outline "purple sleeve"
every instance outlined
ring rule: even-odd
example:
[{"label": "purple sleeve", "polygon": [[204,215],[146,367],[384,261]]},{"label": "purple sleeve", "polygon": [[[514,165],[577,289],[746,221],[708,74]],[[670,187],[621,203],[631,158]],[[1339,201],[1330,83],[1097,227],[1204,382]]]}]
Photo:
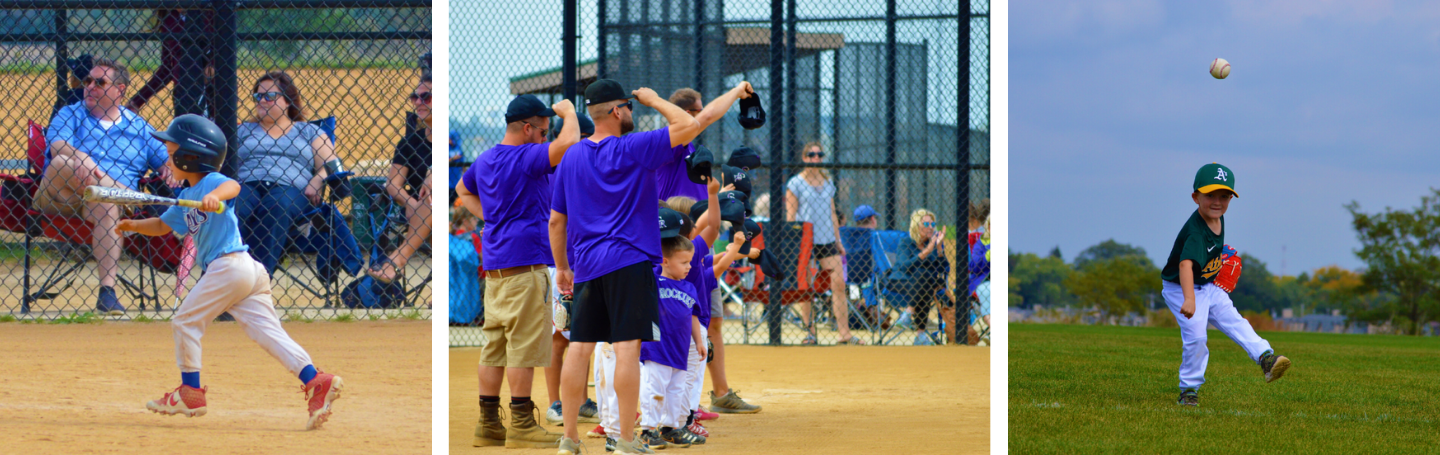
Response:
[{"label": "purple sleeve", "polygon": [[556,171],[550,178],[552,190],[551,205],[551,209],[555,212],[568,215],[565,203],[566,201],[566,196],[563,188],[561,175],[558,171],[558,166]]},{"label": "purple sleeve", "polygon": [[628,153],[636,159],[642,167],[648,170],[656,170],[674,161],[678,152],[670,146],[669,128],[665,127],[657,130],[640,133],[633,133],[624,137],[627,141]]},{"label": "purple sleeve", "polygon": [[554,171],[554,167],[550,166],[549,155],[549,143],[527,144],[521,154],[521,167],[526,174],[532,178],[550,174]]},{"label": "purple sleeve", "polygon": [[462,175],[462,182],[467,191],[474,195],[479,196],[475,173],[476,171],[476,167],[480,164],[480,160],[477,159]]}]

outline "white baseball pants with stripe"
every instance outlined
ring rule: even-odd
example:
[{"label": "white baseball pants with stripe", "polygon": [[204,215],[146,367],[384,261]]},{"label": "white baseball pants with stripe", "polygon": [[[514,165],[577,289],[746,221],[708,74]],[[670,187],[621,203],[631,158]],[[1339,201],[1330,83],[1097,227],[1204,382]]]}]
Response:
[{"label": "white baseball pants with stripe", "polygon": [[193,289],[185,298],[171,320],[176,346],[177,364],[182,372],[198,372],[201,368],[201,338],[211,321],[228,310],[249,337],[285,366],[293,374],[298,375],[304,367],[312,363],[306,351],[292,340],[283,328],[274,307],[269,276],[263,265],[253,259],[248,253],[240,252],[219,257],[209,264],[205,273]]},{"label": "white baseball pants with stripe", "polygon": [[1183,348],[1182,362],[1179,369],[1179,388],[1184,389],[1197,389],[1205,382],[1204,374],[1208,364],[1207,326],[1212,324],[1246,351],[1250,358],[1258,364],[1261,355],[1272,348],[1268,341],[1258,336],[1250,323],[1239,314],[1227,293],[1212,283],[1199,286],[1195,289],[1195,314],[1188,319],[1179,311],[1184,303],[1183,289],[1179,284],[1163,281],[1162,296],[1178,322],[1181,329]]},{"label": "white baseball pants with stripe", "polygon": [[596,344],[593,355],[592,366],[594,377],[596,399],[600,424],[609,436],[619,439],[620,427],[618,412],[618,398],[613,385],[616,361],[616,355],[612,344],[601,342]]},{"label": "white baseball pants with stripe", "polygon": [[688,400],[689,371],[678,369],[651,361],[644,361],[641,369],[642,379],[640,398],[641,418],[640,428],[647,430],[663,427],[682,427],[689,412],[686,408]]}]

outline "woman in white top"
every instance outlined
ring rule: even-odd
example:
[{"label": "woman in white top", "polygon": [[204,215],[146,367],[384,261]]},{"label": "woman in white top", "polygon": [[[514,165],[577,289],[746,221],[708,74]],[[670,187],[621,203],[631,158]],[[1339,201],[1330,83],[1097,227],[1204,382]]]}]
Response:
[{"label": "woman in white top", "polygon": [[[822,269],[830,271],[832,298],[832,308],[839,334],[838,344],[865,344],[850,333],[848,319],[848,296],[846,292],[843,257],[846,253],[839,236],[839,223],[835,215],[834,202],[836,188],[828,173],[820,168],[807,167],[787,182],[785,200],[786,220],[812,223],[813,247],[811,257],[819,262]],[[800,150],[802,162],[817,164],[823,162],[825,154],[819,142],[810,142]],[[809,334],[802,344],[815,344],[817,340],[812,322],[810,305],[800,305],[799,310]]]}]

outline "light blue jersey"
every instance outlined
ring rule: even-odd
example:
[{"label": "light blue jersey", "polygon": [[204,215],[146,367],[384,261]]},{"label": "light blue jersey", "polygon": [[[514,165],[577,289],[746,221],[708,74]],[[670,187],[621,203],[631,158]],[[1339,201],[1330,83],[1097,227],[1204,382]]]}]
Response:
[{"label": "light blue jersey", "polygon": [[[248,251],[248,247],[243,243],[238,230],[238,223],[233,206],[227,203],[226,211],[219,214],[178,206],[172,206],[160,217],[173,231],[176,236],[194,235],[197,254],[196,258],[204,270],[215,259],[226,254]],[[211,172],[193,186],[179,191],[178,198],[198,201],[221,185],[232,180],[217,172]]]}]

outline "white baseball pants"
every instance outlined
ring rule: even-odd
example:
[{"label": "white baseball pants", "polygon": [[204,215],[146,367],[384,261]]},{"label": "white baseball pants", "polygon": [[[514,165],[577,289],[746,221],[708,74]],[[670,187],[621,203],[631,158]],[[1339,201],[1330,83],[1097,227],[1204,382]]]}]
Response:
[{"label": "white baseball pants", "polygon": [[240,252],[223,256],[212,261],[195,287],[185,298],[171,320],[176,346],[177,364],[182,372],[198,372],[201,368],[201,338],[210,322],[223,313],[228,311],[249,337],[285,366],[294,375],[312,362],[307,353],[289,337],[282,326],[273,304],[269,276],[263,265],[253,259],[248,253]]},{"label": "white baseball pants", "polygon": [[[692,339],[690,342],[690,349],[687,358],[687,368],[685,371],[685,390],[684,395],[687,408],[687,416],[689,411],[699,409],[702,393],[704,378],[704,373],[706,364],[704,357],[700,356],[697,347]],[[684,417],[680,418],[683,424]]]},{"label": "white baseball pants", "polygon": [[640,398],[641,418],[640,428],[647,430],[662,427],[681,427],[690,411],[685,408],[688,402],[687,389],[689,372],[646,360],[641,367],[642,379]]},{"label": "white baseball pants", "polygon": [[605,430],[607,434],[618,439],[621,430],[618,412],[618,400],[613,383],[617,358],[612,344],[601,342],[596,344],[593,356],[592,365],[594,377],[596,399],[600,424]]},{"label": "white baseball pants", "polygon": [[1179,284],[1163,281],[1162,296],[1178,322],[1181,329],[1183,348],[1182,362],[1179,369],[1179,388],[1184,389],[1197,389],[1205,382],[1204,374],[1208,364],[1207,326],[1212,324],[1246,351],[1250,358],[1258,364],[1260,356],[1272,348],[1268,341],[1258,336],[1249,322],[1238,313],[1227,293],[1213,284],[1198,285],[1195,290],[1195,314],[1188,319],[1179,311],[1184,303],[1183,289]]}]

